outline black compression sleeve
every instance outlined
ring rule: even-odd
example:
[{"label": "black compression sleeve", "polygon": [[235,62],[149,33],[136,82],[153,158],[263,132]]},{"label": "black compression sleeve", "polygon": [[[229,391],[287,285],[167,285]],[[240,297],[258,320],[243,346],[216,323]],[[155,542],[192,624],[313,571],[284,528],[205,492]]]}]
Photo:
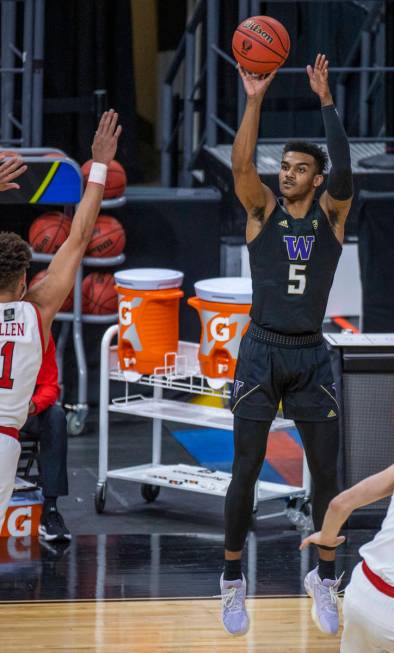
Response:
[{"label": "black compression sleeve", "polygon": [[353,193],[353,186],[351,166],[350,150],[349,145],[345,131],[334,104],[322,107],[322,114],[327,143],[327,147],[332,166],[327,181],[327,191],[334,199],[343,200],[349,199]]}]

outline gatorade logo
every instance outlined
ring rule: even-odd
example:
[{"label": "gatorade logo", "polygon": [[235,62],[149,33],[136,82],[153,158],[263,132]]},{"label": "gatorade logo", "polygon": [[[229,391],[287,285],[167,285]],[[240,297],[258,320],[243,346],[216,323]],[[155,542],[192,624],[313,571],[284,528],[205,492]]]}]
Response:
[{"label": "gatorade logo", "polygon": [[220,316],[213,319],[210,324],[210,333],[213,339],[220,342],[224,342],[229,340],[230,338],[229,317],[222,317]]},{"label": "gatorade logo", "polygon": [[22,537],[31,535],[31,525],[32,510],[31,506],[24,506],[12,511],[8,519],[7,527],[8,526],[9,535],[15,537]]},{"label": "gatorade logo", "polygon": [[132,302],[123,300],[119,304],[119,319],[120,323],[124,326],[130,326],[132,323]]}]

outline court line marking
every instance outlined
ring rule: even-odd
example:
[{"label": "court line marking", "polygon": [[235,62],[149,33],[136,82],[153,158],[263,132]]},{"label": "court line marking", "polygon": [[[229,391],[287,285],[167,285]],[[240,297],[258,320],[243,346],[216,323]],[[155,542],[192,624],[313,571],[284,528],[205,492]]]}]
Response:
[{"label": "court line marking", "polygon": [[[18,605],[51,604],[88,603],[92,604],[101,603],[121,603],[174,601],[219,601],[220,598],[209,596],[188,596],[184,597],[143,597],[129,598],[87,599],[43,599],[20,601],[0,601],[0,605]],[[257,600],[274,599],[297,599],[310,600],[310,596],[302,594],[303,595],[247,595],[246,598],[250,600],[259,599]]]}]

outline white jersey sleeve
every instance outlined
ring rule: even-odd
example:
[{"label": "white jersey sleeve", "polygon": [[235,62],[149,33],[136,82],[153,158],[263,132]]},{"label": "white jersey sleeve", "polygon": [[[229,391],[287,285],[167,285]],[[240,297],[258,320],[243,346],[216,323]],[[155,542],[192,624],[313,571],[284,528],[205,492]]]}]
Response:
[{"label": "white jersey sleeve", "polygon": [[0,431],[2,426],[20,430],[25,423],[28,413],[29,403],[34,390],[38,373],[42,362],[44,346],[40,315],[36,307],[29,302],[19,301],[18,302],[0,303]]}]

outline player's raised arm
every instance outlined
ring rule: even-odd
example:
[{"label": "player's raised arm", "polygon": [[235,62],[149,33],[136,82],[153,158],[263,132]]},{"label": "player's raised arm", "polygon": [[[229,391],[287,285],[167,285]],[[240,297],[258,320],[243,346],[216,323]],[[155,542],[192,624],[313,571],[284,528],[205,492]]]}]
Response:
[{"label": "player's raised arm", "polygon": [[248,214],[247,231],[247,242],[251,241],[261,230],[266,217],[272,212],[276,202],[275,196],[269,187],[262,183],[253,161],[258,136],[262,102],[266,92],[275,75],[275,71],[265,78],[257,78],[238,66],[239,73],[242,79],[247,97],[245,112],[234,142],[232,152],[232,169],[235,186],[235,192]]},{"label": "player's raised arm", "polygon": [[322,116],[325,130],[328,151],[331,163],[331,168],[327,182],[327,189],[320,198],[320,205],[325,212],[339,240],[343,241],[344,233],[344,225],[350,209],[353,193],[351,162],[349,143],[342,123],[338,115],[330,90],[328,80],[328,61],[325,55],[318,54],[313,68],[308,65],[307,70],[312,90],[319,96],[321,103]]},{"label": "player's raised arm", "polygon": [[334,547],[340,545],[346,539],[342,536],[337,536],[340,530],[353,511],[361,507],[368,505],[393,494],[394,490],[394,465],[392,465],[385,470],[367,478],[341,493],[330,502],[328,509],[326,513],[321,531],[313,534],[303,540],[300,548],[302,549],[313,543],[319,546],[325,546]]},{"label": "player's raised arm", "polygon": [[110,162],[115,156],[119,136],[121,132],[121,127],[117,125],[118,114],[111,110],[103,114],[94,138],[92,146],[93,162],[86,189],[73,219],[70,233],[67,239],[56,254],[48,268],[48,272],[45,278],[27,293],[26,299],[36,304],[40,311],[42,317],[44,332],[49,335],[50,325],[56,313],[69,293],[75,281],[76,272],[90,240],[92,233],[100,208],[106,179],[107,167]]}]

